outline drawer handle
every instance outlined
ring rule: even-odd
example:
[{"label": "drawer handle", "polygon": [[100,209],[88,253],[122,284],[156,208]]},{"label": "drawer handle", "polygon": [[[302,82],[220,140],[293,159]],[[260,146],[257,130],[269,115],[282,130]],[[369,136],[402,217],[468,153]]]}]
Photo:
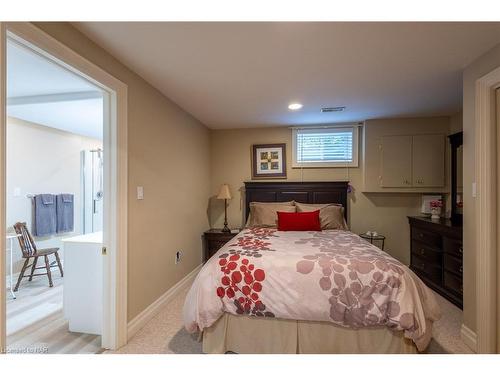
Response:
[{"label": "drawer handle", "polygon": [[463,254],[463,247],[459,247],[459,249],[458,249],[460,254]]}]

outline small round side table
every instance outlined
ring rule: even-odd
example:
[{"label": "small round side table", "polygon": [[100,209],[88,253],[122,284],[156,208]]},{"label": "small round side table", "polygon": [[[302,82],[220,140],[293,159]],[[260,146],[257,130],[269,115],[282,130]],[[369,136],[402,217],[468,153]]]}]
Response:
[{"label": "small round side table", "polygon": [[373,243],[373,241],[380,241],[381,243],[381,250],[384,250],[385,240],[386,237],[384,235],[378,234],[376,236],[365,234],[367,233],[363,233],[359,235],[362,238],[368,240],[372,245]]}]

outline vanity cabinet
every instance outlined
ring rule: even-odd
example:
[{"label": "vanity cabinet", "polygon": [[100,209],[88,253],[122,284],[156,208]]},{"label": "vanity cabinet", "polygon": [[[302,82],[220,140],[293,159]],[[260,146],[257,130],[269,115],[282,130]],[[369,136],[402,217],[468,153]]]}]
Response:
[{"label": "vanity cabinet", "polygon": [[441,134],[430,134],[426,135],[390,135],[381,137],[380,144],[380,155],[381,159],[379,180],[381,188],[441,188],[445,186],[445,137]]}]

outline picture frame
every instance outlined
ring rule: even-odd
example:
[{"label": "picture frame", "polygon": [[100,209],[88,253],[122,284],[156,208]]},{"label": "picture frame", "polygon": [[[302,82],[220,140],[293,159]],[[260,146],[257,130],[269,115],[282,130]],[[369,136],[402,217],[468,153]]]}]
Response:
[{"label": "picture frame", "polygon": [[252,145],[252,179],[287,179],[286,160],[286,143],[280,143],[278,144],[260,144]]}]

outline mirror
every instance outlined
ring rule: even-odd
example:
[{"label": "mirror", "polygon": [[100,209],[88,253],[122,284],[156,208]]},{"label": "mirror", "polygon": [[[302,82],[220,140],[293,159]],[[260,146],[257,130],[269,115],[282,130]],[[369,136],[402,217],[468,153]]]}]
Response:
[{"label": "mirror", "polygon": [[457,148],[456,159],[457,170],[456,175],[456,198],[454,202],[455,204],[456,213],[463,215],[463,145],[461,145]]},{"label": "mirror", "polygon": [[463,133],[459,132],[449,136],[451,147],[451,219],[453,223],[462,224],[463,206],[463,137]]}]

